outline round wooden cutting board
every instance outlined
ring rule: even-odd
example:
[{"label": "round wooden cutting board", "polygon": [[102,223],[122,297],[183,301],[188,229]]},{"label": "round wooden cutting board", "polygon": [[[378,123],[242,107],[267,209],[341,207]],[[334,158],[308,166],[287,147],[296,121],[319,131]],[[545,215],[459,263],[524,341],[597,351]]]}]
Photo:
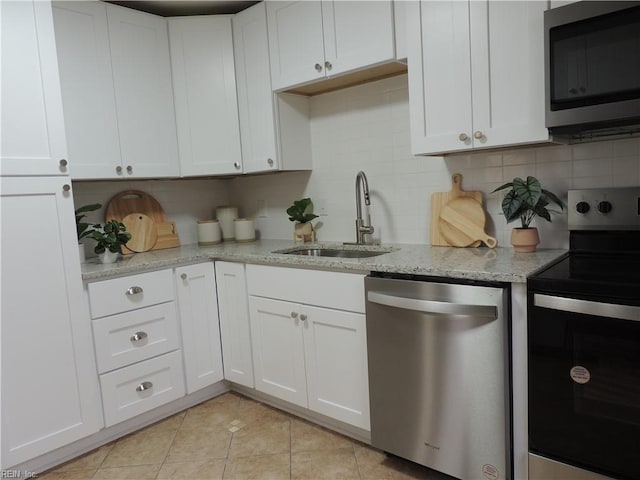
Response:
[{"label": "round wooden cutting board", "polygon": [[484,242],[488,247],[493,248],[497,245],[497,240],[487,234],[484,230],[486,219],[485,213],[482,206],[479,202],[472,198],[460,197],[449,202],[441,209],[438,227],[440,230],[440,234],[444,236],[449,244],[453,246],[462,247],[474,246],[475,242],[480,241]]},{"label": "round wooden cutting board", "polygon": [[142,213],[132,213],[123,217],[122,222],[126,227],[132,237],[124,248],[136,253],[145,252],[151,250],[155,245],[158,238],[157,231],[154,220],[150,217]]}]

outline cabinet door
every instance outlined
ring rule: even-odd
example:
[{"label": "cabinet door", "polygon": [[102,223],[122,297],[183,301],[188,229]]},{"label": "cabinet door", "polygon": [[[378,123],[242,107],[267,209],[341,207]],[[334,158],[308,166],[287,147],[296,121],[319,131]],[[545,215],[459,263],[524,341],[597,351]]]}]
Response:
[{"label": "cabinet door", "polygon": [[224,379],[217,304],[217,298],[213,263],[207,262],[201,264],[186,266],[175,269],[178,299],[178,303],[183,342],[183,351],[188,394]]},{"label": "cabinet door", "polygon": [[261,2],[237,14],[233,17],[233,38],[241,138],[242,153],[244,172],[258,172],[278,169],[278,160],[276,154],[276,147],[274,109],[274,98],[271,86],[268,39],[265,4]]},{"label": "cabinet door", "polygon": [[549,135],[545,127],[544,92],[545,84],[543,15],[548,2],[532,1],[477,2],[473,0],[470,4],[471,38],[471,58],[473,113],[473,140],[473,147],[490,147],[549,141]]},{"label": "cabinet door", "polygon": [[162,177],[179,176],[179,171],[174,104],[172,88],[167,26],[164,18],[112,5],[106,5],[118,119],[118,126],[121,148],[122,163],[125,169],[125,176],[146,177]]},{"label": "cabinet door", "polygon": [[368,376],[365,315],[361,314],[304,305],[300,313],[306,316],[304,323],[304,336],[308,399],[310,409],[320,413],[366,430],[370,429]]},{"label": "cabinet door", "polygon": [[305,365],[303,339],[303,331],[301,327],[300,308],[298,304],[266,298],[249,296],[249,305],[252,343],[254,357],[255,379],[255,389],[303,407],[307,408],[307,399]]},{"label": "cabinet door", "polygon": [[423,1],[419,3],[407,2],[408,68],[412,153],[417,154],[439,153],[471,148],[472,128],[472,110],[469,38],[469,3],[460,1],[442,2]]},{"label": "cabinet door", "polygon": [[66,160],[67,156],[61,96],[52,17],[50,1],[1,1],[0,5],[2,70],[1,77],[1,114],[2,134],[0,143],[1,175],[67,175]]},{"label": "cabinet door", "polygon": [[123,175],[120,158],[120,149],[118,133],[106,10],[104,4],[97,2],[55,2],[53,10],[56,32],[56,38],[68,149],[72,177],[89,179],[104,178],[116,178]]},{"label": "cabinet door", "polygon": [[388,0],[374,1],[368,1],[322,0],[322,6],[326,76],[333,75],[395,59],[394,22],[392,3]]},{"label": "cabinet door", "polygon": [[169,21],[169,27],[171,56],[181,174],[185,176],[236,173],[242,172],[242,164],[232,38],[231,18],[223,16],[172,17]]},{"label": "cabinet door", "polygon": [[225,262],[215,262],[215,267],[221,335],[224,371],[224,379],[252,388],[254,387],[254,378],[248,303],[244,264]]},{"label": "cabinet door", "polygon": [[[88,308],[84,299],[75,228],[72,192],[62,190],[68,180],[63,177],[3,177],[1,181],[0,207],[3,233],[1,247],[2,265],[1,315],[2,409],[2,468],[7,468],[53,450],[96,432],[102,427],[102,413]],[[43,243],[43,231],[47,238]]]},{"label": "cabinet door", "polygon": [[281,90],[299,84],[325,77],[324,60],[325,62],[321,4],[319,0],[300,1],[266,1],[272,86],[274,90]]}]

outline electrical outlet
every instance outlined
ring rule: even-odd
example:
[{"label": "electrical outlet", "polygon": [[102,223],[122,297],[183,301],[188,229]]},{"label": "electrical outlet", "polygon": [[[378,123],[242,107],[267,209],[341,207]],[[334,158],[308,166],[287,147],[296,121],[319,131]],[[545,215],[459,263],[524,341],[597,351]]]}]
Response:
[{"label": "electrical outlet", "polygon": [[267,205],[266,200],[262,199],[256,201],[256,217],[259,218],[265,218],[268,216],[267,213]]},{"label": "electrical outlet", "polygon": [[314,202],[314,212],[316,215],[323,216],[328,216],[328,203],[327,199],[322,198]]}]

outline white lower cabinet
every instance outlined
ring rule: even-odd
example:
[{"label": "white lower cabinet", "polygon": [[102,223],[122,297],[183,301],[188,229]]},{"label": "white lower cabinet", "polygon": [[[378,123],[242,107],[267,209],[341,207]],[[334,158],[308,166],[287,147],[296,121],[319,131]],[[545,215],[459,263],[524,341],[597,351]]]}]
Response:
[{"label": "white lower cabinet", "polygon": [[252,388],[254,387],[254,376],[248,306],[247,301],[247,292],[245,270],[245,265],[241,263],[236,263],[216,261],[215,266],[222,348],[222,355],[224,367],[224,378],[235,383]]},{"label": "white lower cabinet", "polygon": [[364,306],[364,275],[252,265],[247,265],[247,279],[256,389],[281,399],[366,430],[370,429],[369,412],[368,376]]},{"label": "white lower cabinet", "polygon": [[223,371],[216,287],[214,270],[214,266],[212,262],[198,264],[175,268],[178,301],[182,334],[182,349],[185,366],[185,376],[187,393],[191,393],[223,379]]}]

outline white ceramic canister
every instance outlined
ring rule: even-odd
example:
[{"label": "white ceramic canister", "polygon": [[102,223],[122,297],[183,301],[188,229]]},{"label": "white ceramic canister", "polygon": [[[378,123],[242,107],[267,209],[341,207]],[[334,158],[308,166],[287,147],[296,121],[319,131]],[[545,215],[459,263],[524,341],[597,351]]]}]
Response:
[{"label": "white ceramic canister", "polygon": [[234,221],[238,216],[238,208],[231,206],[221,206],[216,208],[216,217],[220,224],[220,227],[222,231],[222,236],[224,240],[231,240],[235,239],[235,230]]},{"label": "white ceramic canister", "polygon": [[221,233],[220,224],[218,220],[200,220],[197,222],[198,244],[202,246],[213,245],[218,244],[222,242],[222,238]]},{"label": "white ceramic canister", "polygon": [[255,231],[254,220],[251,218],[238,218],[234,220],[235,228],[235,234],[237,242],[250,242],[255,241]]}]

